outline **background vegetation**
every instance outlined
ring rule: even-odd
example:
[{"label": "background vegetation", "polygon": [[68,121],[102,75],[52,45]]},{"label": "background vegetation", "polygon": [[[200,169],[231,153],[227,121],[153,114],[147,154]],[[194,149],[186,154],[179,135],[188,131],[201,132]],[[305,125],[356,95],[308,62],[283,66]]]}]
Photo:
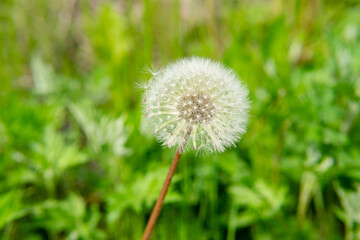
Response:
[{"label": "background vegetation", "polygon": [[360,3],[355,0],[314,0],[310,1],[292,0],[225,1],[215,0],[192,1],[146,0],[111,1],[59,0],[0,0],[0,239],[85,239],[140,239],[148,217],[165,178],[174,150],[163,149],[148,132],[142,121],[141,94],[135,84],[150,78],[144,71],[145,66],[163,66],[178,58],[195,55],[218,60],[234,69],[248,85],[252,101],[251,122],[247,133],[236,147],[222,154],[196,157],[194,153],[187,153],[181,160],[153,237],[160,240],[251,239],[360,239],[360,16]]}]

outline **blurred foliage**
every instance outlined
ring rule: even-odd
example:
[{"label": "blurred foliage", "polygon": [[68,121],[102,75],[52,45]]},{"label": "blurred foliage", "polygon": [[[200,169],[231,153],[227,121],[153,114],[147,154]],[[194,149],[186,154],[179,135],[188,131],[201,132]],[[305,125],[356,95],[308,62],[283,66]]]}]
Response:
[{"label": "blurred foliage", "polygon": [[252,101],[251,122],[247,133],[236,147],[222,154],[198,157],[193,153],[186,153],[181,160],[152,239],[224,239],[228,240],[241,239],[360,239],[360,102],[360,4],[357,0],[335,1],[270,0],[248,1],[176,1],[154,0],[105,1],[65,0],[54,1],[34,0],[1,0],[0,8],[0,239],[85,239],[140,239],[148,217],[159,193],[174,151],[160,148],[142,121],[141,96],[135,83],[145,81],[150,77],[143,71],[146,66],[160,67],[180,57],[196,55],[218,60],[233,68],[248,85]]}]

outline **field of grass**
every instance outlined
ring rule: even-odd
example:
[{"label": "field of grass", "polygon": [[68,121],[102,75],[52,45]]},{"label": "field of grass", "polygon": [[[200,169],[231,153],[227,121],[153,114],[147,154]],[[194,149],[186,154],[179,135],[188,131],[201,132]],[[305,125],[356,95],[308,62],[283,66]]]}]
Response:
[{"label": "field of grass", "polygon": [[181,159],[152,237],[157,240],[229,240],[254,239],[258,240],[301,239],[351,240],[360,239],[360,2],[355,0],[253,0],[232,1],[150,0],[0,0],[0,240],[53,240],[140,239],[169,167],[176,149],[163,148],[156,140],[143,120],[142,94],[136,84],[150,80],[145,67],[158,68],[183,57],[200,56],[221,62],[235,71],[248,86],[251,100],[250,121],[247,132],[236,146],[223,153],[197,156],[194,151],[187,152]]}]

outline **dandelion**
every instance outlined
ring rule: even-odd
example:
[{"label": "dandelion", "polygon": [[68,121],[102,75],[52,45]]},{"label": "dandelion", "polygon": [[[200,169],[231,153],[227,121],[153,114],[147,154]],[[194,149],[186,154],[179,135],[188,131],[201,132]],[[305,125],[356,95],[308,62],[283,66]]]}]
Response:
[{"label": "dandelion", "polygon": [[235,144],[246,130],[249,106],[248,91],[234,72],[220,64],[203,58],[194,57],[180,60],[157,72],[153,71],[150,83],[145,87],[144,110],[146,116],[154,127],[154,136],[167,147],[174,147],[178,149],[158,200],[154,208],[142,239],[148,239],[159,215],[162,203],[181,154],[187,149],[193,149],[199,152],[223,152],[226,148]]},{"label": "dandelion", "polygon": [[[227,68],[223,67],[220,63],[216,63],[206,59],[193,57],[193,58],[180,60],[170,65],[166,68],[156,73],[153,72],[153,77],[145,93],[145,115],[150,118],[154,128],[154,134],[163,144],[169,147],[175,146],[189,148],[192,144],[192,149],[206,152],[222,152],[228,147],[235,144],[236,142],[245,131],[248,118],[249,101],[248,100],[248,91],[241,82],[234,72]],[[184,137],[189,131],[191,132],[186,145]]]}]

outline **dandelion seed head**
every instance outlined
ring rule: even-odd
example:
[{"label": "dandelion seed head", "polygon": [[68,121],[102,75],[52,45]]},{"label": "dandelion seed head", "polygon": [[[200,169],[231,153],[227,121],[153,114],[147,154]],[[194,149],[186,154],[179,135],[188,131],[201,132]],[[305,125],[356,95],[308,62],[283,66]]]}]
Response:
[{"label": "dandelion seed head", "polygon": [[234,72],[220,64],[204,58],[193,57],[180,60],[158,71],[152,76],[151,84],[147,85],[144,98],[146,99],[144,109],[157,110],[150,113],[148,119],[154,123],[159,123],[155,129],[154,133],[158,140],[168,147],[181,146],[184,141],[184,137],[191,128],[191,132],[186,147],[205,152],[221,152],[237,142],[245,131],[248,120],[248,112],[249,108],[248,91],[244,85]]}]

